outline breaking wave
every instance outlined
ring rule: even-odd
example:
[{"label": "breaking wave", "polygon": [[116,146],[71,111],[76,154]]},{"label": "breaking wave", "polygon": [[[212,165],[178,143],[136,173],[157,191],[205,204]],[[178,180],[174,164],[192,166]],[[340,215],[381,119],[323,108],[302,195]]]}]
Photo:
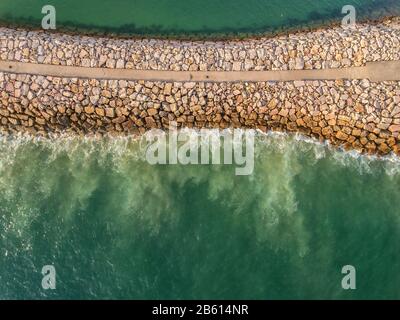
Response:
[{"label": "breaking wave", "polygon": [[[257,132],[255,140],[254,173],[249,176],[235,176],[234,165],[151,165],[146,162],[142,137],[82,137],[60,136],[52,138],[16,137],[0,136],[0,255],[6,258],[1,262],[0,289],[6,297],[39,297],[47,294],[36,290],[26,270],[40,270],[44,260],[63,265],[72,277],[64,283],[71,290],[63,291],[56,297],[113,297],[120,288],[130,298],[213,297],[254,298],[311,296],[318,292],[328,297],[343,297],[333,286],[322,289],[326,282],[313,280],[298,287],[269,293],[267,284],[252,292],[258,277],[277,286],[293,283],[315,272],[325,275],[337,268],[337,262],[355,255],[358,261],[365,262],[385,245],[384,258],[393,259],[392,254],[398,250],[400,214],[396,204],[400,194],[400,160],[394,156],[380,158],[340,150],[299,135]],[[230,291],[217,291],[230,282],[224,277],[217,279],[210,272],[218,266],[237,280],[239,285]],[[370,236],[375,230],[380,230],[370,249],[363,247],[363,257],[351,244]],[[181,277],[170,292],[163,288],[178,267]],[[383,286],[373,291],[393,298],[398,291]],[[80,275],[83,267],[90,271],[87,277]],[[280,273],[279,268],[286,268],[287,277]],[[72,280],[73,275],[81,279],[82,284]],[[347,237],[352,227],[354,239]],[[204,283],[216,283],[205,288]],[[393,263],[399,265],[398,257]]]}]

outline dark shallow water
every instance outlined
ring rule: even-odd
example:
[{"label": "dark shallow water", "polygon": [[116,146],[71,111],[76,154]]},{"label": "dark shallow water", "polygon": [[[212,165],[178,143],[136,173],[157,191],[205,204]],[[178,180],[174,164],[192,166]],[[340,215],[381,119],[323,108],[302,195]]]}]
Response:
[{"label": "dark shallow water", "polygon": [[[379,160],[333,150],[315,143],[275,134],[257,137],[254,173],[249,176],[235,176],[233,166],[185,166],[179,165],[151,166],[143,161],[138,142],[125,138],[102,140],[75,138],[64,138],[54,141],[23,138],[0,139],[0,298],[60,298],[213,299],[298,299],[302,298],[353,299],[400,299],[400,293],[400,163],[392,159]],[[343,265],[354,265],[357,271],[357,290],[345,292],[341,287]],[[55,265],[57,273],[57,289],[47,292],[41,288],[42,266]]]},{"label": "dark shallow water", "polygon": [[272,33],[285,30],[324,24],[332,22],[340,22],[343,16],[340,11],[344,5],[355,5],[360,19],[373,19],[391,15],[400,15],[400,2],[396,0],[280,0],[149,0],[115,0],[111,1],[89,0],[82,1],[78,0],[1,0],[0,5],[0,22],[21,25],[28,25],[35,28],[40,28],[42,19],[41,8],[46,4],[54,5],[57,10],[58,28],[82,32],[111,33],[122,35],[142,35],[191,37],[196,36],[219,37],[230,35],[243,36],[264,33]]}]

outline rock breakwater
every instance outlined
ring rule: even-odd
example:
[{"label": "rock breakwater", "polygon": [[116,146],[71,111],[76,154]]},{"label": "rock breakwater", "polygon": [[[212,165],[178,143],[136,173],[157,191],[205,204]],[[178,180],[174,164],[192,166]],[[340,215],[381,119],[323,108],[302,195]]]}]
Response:
[{"label": "rock breakwater", "polygon": [[90,133],[133,134],[142,133],[152,128],[167,128],[171,121],[177,122],[179,126],[198,128],[226,128],[231,127],[256,128],[263,131],[274,130],[298,132],[363,152],[386,154],[390,152],[400,153],[400,82],[393,82],[372,83],[368,80],[306,81],[239,83],[218,83],[127,81],[48,77],[7,73],[0,73],[0,127],[3,132],[10,133],[26,132],[33,134],[63,133],[86,134]]},{"label": "rock breakwater", "polygon": [[[366,79],[361,80],[260,82],[170,82],[148,81],[104,80],[45,76],[0,72],[0,131],[7,134],[28,133],[38,135],[53,133],[96,134],[140,134],[152,128],[167,128],[172,121],[183,127],[204,128],[223,128],[236,127],[297,132],[362,152],[385,154],[392,152],[400,154],[400,81],[371,82]],[[351,29],[334,28],[267,39],[253,39],[242,41],[216,42],[183,42],[163,40],[127,40],[83,37],[0,28],[0,60],[57,65],[134,69],[139,70],[244,71],[314,69],[335,68],[364,65],[370,61],[387,61],[400,60],[400,24],[398,18],[375,25],[361,25]]]},{"label": "rock breakwater", "polygon": [[340,27],[328,28],[310,32],[304,32],[271,38],[265,38],[236,41],[203,41],[143,40],[127,40],[65,35],[34,31],[28,31],[0,28],[0,59],[4,60],[61,65],[149,70],[198,71],[249,71],[314,69],[335,68],[364,65],[368,61],[379,61],[400,60],[400,22],[398,18],[374,25],[362,24],[346,29]]}]

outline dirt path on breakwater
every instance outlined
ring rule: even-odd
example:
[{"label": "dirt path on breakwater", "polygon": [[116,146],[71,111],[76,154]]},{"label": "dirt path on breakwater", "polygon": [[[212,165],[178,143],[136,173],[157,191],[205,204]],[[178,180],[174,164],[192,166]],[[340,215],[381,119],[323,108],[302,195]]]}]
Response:
[{"label": "dirt path on breakwater", "polygon": [[373,82],[388,81],[400,81],[400,61],[369,62],[365,66],[334,69],[304,70],[274,71],[165,71],[97,68],[27,63],[8,61],[0,61],[0,72],[8,72],[12,73],[73,78],[118,80],[125,80],[132,81],[139,80],[154,81],[177,82],[253,82],[276,81],[317,80],[360,79],[368,79]]}]

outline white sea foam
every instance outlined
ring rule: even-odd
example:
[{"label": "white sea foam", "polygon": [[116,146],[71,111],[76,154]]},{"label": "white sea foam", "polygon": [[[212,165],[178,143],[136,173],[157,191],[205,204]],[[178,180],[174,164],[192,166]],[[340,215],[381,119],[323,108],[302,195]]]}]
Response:
[{"label": "white sea foam", "polygon": [[[258,242],[274,251],[291,251],[297,257],[305,257],[311,250],[311,235],[305,219],[307,215],[304,211],[304,192],[312,192],[308,201],[324,197],[321,203],[328,206],[331,198],[325,194],[331,190],[326,188],[320,195],[321,183],[344,189],[359,201],[364,196],[363,183],[367,177],[378,185],[367,194],[380,200],[380,192],[390,195],[391,199],[396,195],[394,188],[399,182],[399,160],[394,155],[382,158],[344,151],[303,136],[272,132],[266,134],[258,133],[256,139],[255,171],[252,176],[236,177],[231,167],[222,165],[199,166],[151,166],[145,161],[140,145],[141,137],[76,137],[66,136],[47,138],[35,138],[28,136],[0,137],[0,226],[5,237],[12,235],[19,239],[24,239],[23,250],[31,250],[34,236],[34,223],[45,217],[59,221],[58,235],[68,234],[81,213],[99,214],[102,221],[112,221],[110,232],[121,234],[112,245],[116,248],[124,248],[135,239],[137,227],[151,235],[157,235],[167,226],[174,227],[188,208],[182,199],[186,199],[188,187],[194,185],[197,190],[203,190],[205,196],[204,203],[215,203],[230,211],[233,223],[241,224],[245,216],[252,215],[254,235]],[[101,202],[101,207],[93,209],[93,198]],[[397,211],[386,214],[397,214],[396,221],[400,219]],[[349,175],[352,179],[343,184]],[[326,255],[332,254],[327,248]],[[213,130],[211,134],[219,134]]]},{"label": "white sea foam", "polygon": [[[86,136],[82,137],[66,135],[59,135],[46,138],[20,134],[12,137],[0,135],[0,150],[2,154],[0,160],[0,171],[5,166],[11,164],[17,153],[37,148],[47,151],[46,163],[53,161],[62,154],[71,157],[77,156],[82,163],[95,155],[100,163],[110,156],[116,165],[120,161],[145,161],[145,157],[142,137],[134,136],[108,136],[104,137],[92,136]],[[355,169],[362,173],[371,173],[371,166],[380,165],[388,175],[398,175],[400,168],[400,158],[394,154],[383,156],[361,154],[354,150],[346,151],[331,145],[327,142],[322,143],[312,138],[299,134],[292,134],[277,132],[262,133],[258,130],[256,138],[256,158],[265,153],[275,153],[294,152],[300,156],[305,156],[314,163],[327,158],[337,164]],[[210,135],[221,139],[222,131],[210,130]]]}]

